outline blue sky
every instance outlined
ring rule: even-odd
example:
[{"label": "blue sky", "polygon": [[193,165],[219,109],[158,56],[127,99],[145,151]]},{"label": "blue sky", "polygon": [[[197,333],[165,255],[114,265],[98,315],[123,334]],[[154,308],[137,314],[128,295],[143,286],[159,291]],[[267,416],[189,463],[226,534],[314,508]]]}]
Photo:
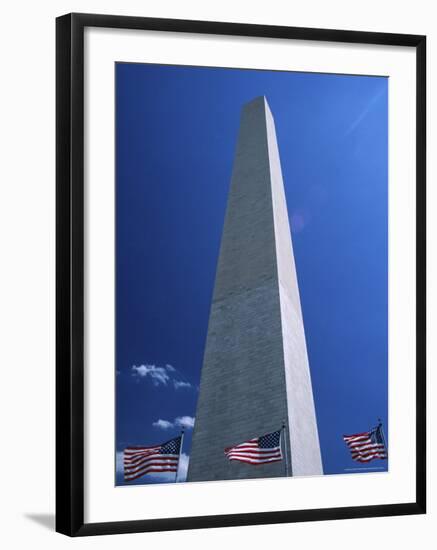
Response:
[{"label": "blue sky", "polygon": [[[117,483],[122,484],[120,454],[125,445],[152,445],[174,437],[185,424],[184,471],[188,462],[213,285],[242,105],[257,96],[266,95],[275,120],[295,255],[324,469],[326,474],[351,473],[364,467],[351,459],[341,434],[367,431],[381,418],[388,436],[387,401],[388,373],[387,323],[388,117],[388,79],[375,77],[117,63],[116,68],[116,418]],[[161,474],[143,477],[138,483],[170,481],[169,477]],[[368,467],[386,470],[386,461],[372,461]]]}]

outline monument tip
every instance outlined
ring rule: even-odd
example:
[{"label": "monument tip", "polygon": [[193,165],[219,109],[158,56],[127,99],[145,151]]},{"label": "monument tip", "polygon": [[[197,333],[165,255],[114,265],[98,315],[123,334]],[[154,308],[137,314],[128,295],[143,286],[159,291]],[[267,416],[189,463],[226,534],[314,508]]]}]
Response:
[{"label": "monument tip", "polygon": [[245,106],[254,105],[252,104],[261,103],[269,104],[265,95],[259,95],[261,96],[257,96],[250,100],[245,103]]},{"label": "monument tip", "polygon": [[254,109],[264,108],[266,112],[271,114],[271,110],[266,96],[265,95],[261,95],[256,97],[245,103],[243,107],[243,111]]}]

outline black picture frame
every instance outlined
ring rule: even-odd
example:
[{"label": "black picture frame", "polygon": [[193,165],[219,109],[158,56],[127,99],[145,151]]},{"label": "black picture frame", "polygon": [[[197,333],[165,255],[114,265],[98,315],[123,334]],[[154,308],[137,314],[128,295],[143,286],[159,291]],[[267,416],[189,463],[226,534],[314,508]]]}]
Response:
[{"label": "black picture frame", "polygon": [[[74,13],[56,19],[56,210],[56,277],[56,464],[56,531],[71,536],[78,536],[249,525],[417,514],[425,513],[426,507],[426,219],[426,36],[412,35],[198,21]],[[400,46],[415,49],[417,65],[416,82],[416,327],[416,501],[404,503],[336,508],[155,519],[98,523],[84,523],[84,240],[84,31],[85,27],[98,27],[222,35]]]}]

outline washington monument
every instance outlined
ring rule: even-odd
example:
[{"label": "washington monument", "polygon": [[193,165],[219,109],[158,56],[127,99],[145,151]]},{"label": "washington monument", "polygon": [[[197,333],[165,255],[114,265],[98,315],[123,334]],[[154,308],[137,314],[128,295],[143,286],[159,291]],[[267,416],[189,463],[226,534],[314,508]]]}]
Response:
[{"label": "washington monument", "polygon": [[[211,307],[187,481],[198,481],[311,475],[323,474],[317,425],[292,243],[274,121],[266,97],[258,97],[243,107]],[[255,465],[228,461],[223,449],[280,429],[284,425],[282,444],[284,457],[282,461],[269,464]]]}]

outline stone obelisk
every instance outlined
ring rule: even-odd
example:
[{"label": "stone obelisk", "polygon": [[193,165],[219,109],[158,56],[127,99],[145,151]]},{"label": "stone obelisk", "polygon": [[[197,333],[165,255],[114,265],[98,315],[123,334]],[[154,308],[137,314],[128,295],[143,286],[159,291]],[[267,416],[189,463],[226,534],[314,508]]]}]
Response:
[{"label": "stone obelisk", "polygon": [[[218,263],[203,364],[187,481],[197,481],[309,475],[323,474],[318,433],[304,329],[288,216],[274,121],[265,97],[258,97],[243,107]],[[223,453],[226,448],[280,429],[285,422],[282,444],[286,457],[280,462],[255,466],[240,462],[230,462]]]}]

